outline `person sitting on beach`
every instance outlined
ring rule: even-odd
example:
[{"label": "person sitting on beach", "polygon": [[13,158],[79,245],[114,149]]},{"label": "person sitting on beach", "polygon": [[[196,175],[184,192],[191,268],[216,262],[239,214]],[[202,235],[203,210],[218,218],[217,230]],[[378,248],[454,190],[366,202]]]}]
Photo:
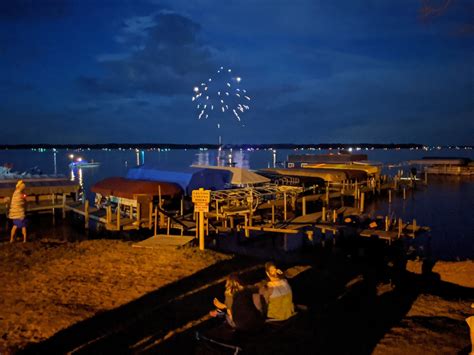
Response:
[{"label": "person sitting on beach", "polygon": [[222,314],[223,315],[227,314],[227,311],[232,309],[233,297],[235,293],[243,289],[244,287],[237,274],[238,273],[232,273],[227,276],[226,280],[224,296],[225,298],[224,302],[222,302],[216,298],[214,298],[213,303],[216,309],[210,312],[210,316],[216,317]]},{"label": "person sitting on beach", "polygon": [[266,274],[269,280],[265,286],[260,289],[259,293],[264,299],[266,307],[266,317],[271,320],[286,320],[295,314],[291,288],[282,271],[276,267],[273,262],[268,262],[265,264]]},{"label": "person sitting on beach", "polygon": [[226,281],[225,302],[221,303],[216,297],[213,302],[217,309],[216,311],[211,311],[211,316],[217,316],[225,312],[227,324],[234,329],[244,332],[254,332],[260,330],[264,323],[264,318],[262,314],[256,306],[254,302],[254,294],[252,289],[244,286],[236,273],[233,273],[228,276]]},{"label": "person sitting on beach", "polygon": [[25,187],[25,183],[21,180],[19,180],[16,185],[16,187],[11,199],[11,202],[9,212],[9,219],[13,219],[13,226],[11,231],[10,242],[14,242],[16,232],[18,228],[21,228],[22,233],[23,237],[23,242],[26,242],[27,238],[26,224],[26,220],[25,216],[26,212],[26,196],[24,193]]}]

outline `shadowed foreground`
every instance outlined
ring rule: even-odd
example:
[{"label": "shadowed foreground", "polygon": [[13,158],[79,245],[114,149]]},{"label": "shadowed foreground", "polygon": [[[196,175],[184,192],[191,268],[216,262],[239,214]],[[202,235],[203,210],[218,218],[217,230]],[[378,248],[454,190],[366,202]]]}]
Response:
[{"label": "shadowed foreground", "polygon": [[[317,353],[329,354],[412,353],[466,353],[469,346],[469,335],[464,319],[470,312],[469,306],[474,300],[474,288],[460,286],[444,281],[428,270],[422,275],[387,267],[376,258],[352,259],[343,254],[317,250],[306,256],[305,263],[284,265],[296,275],[290,279],[296,303],[308,306],[282,328],[268,328],[263,334],[241,339],[240,344],[246,353],[312,354]],[[214,352],[216,347],[195,341],[195,331],[205,332],[216,325],[216,320],[207,317],[213,297],[223,295],[224,277],[232,271],[241,271],[245,282],[254,283],[264,278],[262,260],[236,257],[219,260],[214,257],[213,262],[201,270],[153,290],[144,295],[113,309],[101,311],[62,330],[46,340],[28,346],[20,352],[28,354],[57,352],[92,353],[172,353],[181,354]],[[188,258],[200,258],[188,250]],[[389,286],[388,279],[396,282],[396,287]],[[185,258],[180,261],[185,264],[190,261]]]}]

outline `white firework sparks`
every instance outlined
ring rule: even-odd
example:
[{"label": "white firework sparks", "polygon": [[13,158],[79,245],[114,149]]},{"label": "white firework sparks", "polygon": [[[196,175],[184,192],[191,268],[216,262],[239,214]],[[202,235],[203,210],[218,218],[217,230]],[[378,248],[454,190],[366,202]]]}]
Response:
[{"label": "white firework sparks", "polygon": [[241,84],[243,80],[241,76],[235,76],[231,69],[222,66],[215,72],[215,76],[209,78],[205,81],[193,87],[193,92],[192,101],[196,103],[198,119],[214,118],[218,120],[217,127],[220,128],[221,124],[220,120],[228,113],[234,117],[239,122],[241,122],[241,115],[251,108],[246,103],[252,100],[245,89],[241,88]]}]

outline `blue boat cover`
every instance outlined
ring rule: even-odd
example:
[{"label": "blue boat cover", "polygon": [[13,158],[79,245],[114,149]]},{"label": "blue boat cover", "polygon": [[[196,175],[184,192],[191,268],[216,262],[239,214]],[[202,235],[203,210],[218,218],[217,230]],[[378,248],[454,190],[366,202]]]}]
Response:
[{"label": "blue boat cover", "polygon": [[127,173],[126,178],[134,180],[141,180],[158,181],[175,183],[181,186],[187,195],[191,195],[191,192],[196,189],[203,188],[207,190],[221,190],[226,188],[230,185],[232,178],[232,174],[230,171],[210,169],[189,168],[185,171],[181,172],[177,171],[171,171],[161,170],[155,167],[147,165],[143,165],[130,169]]}]

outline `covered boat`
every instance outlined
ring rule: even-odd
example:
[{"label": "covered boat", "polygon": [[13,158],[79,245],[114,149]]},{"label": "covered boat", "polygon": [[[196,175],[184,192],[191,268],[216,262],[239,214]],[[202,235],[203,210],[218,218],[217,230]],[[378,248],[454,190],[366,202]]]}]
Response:
[{"label": "covered boat", "polygon": [[346,172],[342,171],[333,170],[327,169],[313,169],[307,168],[299,169],[269,168],[259,170],[259,172],[268,176],[281,176],[294,177],[299,178],[302,183],[313,183],[317,184],[325,182],[340,182],[346,180],[351,179]]},{"label": "covered boat", "polygon": [[164,198],[173,198],[182,194],[183,190],[178,184],[173,183],[152,181],[140,180],[135,180],[119,177],[110,177],[112,178],[107,178],[98,182],[91,187],[91,191],[97,194],[101,194],[103,196],[113,196],[121,198],[132,199],[137,195],[148,195],[152,197],[161,195]]},{"label": "covered boat", "polygon": [[260,184],[269,183],[271,180],[268,178],[259,174],[244,168],[236,167],[212,166],[206,166],[194,165],[191,167],[206,169],[210,169],[216,171],[231,173],[231,177],[230,184],[236,186],[245,186],[256,185]]},{"label": "covered boat", "polygon": [[144,165],[130,169],[126,176],[128,179],[137,180],[158,181],[178,184],[186,195],[191,195],[192,191],[201,188],[208,190],[221,190],[230,187],[232,180],[232,173],[227,170],[216,170],[205,167],[193,168],[188,168],[182,171],[168,171],[159,169],[151,165]]}]

